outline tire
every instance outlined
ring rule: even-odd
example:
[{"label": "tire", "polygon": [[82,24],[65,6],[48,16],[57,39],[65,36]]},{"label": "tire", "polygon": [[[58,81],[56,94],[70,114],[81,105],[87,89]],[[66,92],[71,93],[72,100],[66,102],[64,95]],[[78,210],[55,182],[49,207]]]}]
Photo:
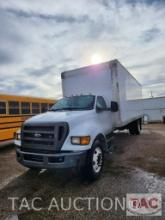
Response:
[{"label": "tire", "polygon": [[93,181],[97,180],[100,176],[101,175],[104,163],[104,154],[103,147],[101,141],[97,140],[93,143],[92,149],[88,151],[88,153],[87,154],[85,167],[83,169],[83,173],[86,179]]},{"label": "tire", "polygon": [[129,125],[129,131],[130,135],[140,135],[141,127],[141,120],[137,120],[133,122]]}]

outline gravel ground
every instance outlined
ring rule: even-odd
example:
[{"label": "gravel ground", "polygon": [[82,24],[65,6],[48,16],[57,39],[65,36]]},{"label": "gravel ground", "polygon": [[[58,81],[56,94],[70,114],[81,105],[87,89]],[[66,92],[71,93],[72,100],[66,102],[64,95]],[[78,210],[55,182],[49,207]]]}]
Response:
[{"label": "gravel ground", "polygon": [[[117,212],[113,206],[111,210],[101,209],[101,202],[104,198],[109,197],[114,201],[117,196],[121,202],[127,193],[162,193],[163,200],[165,200],[165,129],[165,125],[161,124],[150,124],[144,126],[140,136],[129,136],[127,132],[120,132],[115,134],[114,142],[114,146],[111,152],[106,157],[105,165],[102,177],[97,181],[93,183],[89,183],[81,180],[75,170],[55,172],[45,171],[38,173],[32,172],[18,164],[15,159],[15,152],[12,146],[0,151],[0,219],[6,219],[10,220],[21,219],[66,219],[115,219],[126,219],[126,212],[118,207]],[[64,208],[67,208],[69,200],[73,202],[78,197],[84,198],[77,201],[77,208],[83,208],[83,210],[76,210],[72,207],[67,211],[62,210],[60,203],[62,197],[64,201]],[[136,217],[128,217],[131,219],[165,219],[165,207],[163,202],[162,210],[163,214],[162,217],[146,217],[142,216]],[[31,205],[34,197],[38,197],[41,199],[35,202],[35,207],[40,207],[41,211],[36,211],[32,210]],[[19,197],[13,210],[12,211],[11,201],[8,197]],[[55,206],[48,210],[53,197],[57,203],[55,208]],[[104,204],[105,208],[110,206],[107,199]],[[89,198],[94,198],[91,201],[91,207],[89,207]],[[26,204],[30,205],[23,208],[19,208]],[[97,210],[96,201],[98,201],[99,207]],[[25,204],[22,202],[24,197]]]}]

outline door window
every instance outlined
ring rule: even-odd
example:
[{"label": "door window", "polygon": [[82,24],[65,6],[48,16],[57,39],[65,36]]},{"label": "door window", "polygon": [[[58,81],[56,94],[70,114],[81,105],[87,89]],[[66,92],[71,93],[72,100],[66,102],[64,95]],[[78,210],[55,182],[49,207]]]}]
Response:
[{"label": "door window", "polygon": [[98,96],[97,99],[96,108],[102,109],[106,109],[107,107],[106,103],[103,97],[102,96]]}]

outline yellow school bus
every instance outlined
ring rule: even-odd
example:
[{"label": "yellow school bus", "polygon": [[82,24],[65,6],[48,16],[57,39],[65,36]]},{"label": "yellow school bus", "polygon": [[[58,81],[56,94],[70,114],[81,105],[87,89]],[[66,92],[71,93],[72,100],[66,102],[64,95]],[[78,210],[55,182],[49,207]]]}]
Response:
[{"label": "yellow school bus", "polygon": [[21,126],[24,121],[28,118],[34,115],[47,111],[55,102],[55,100],[51,99],[43,98],[39,98],[24,96],[20,96],[4,94],[0,94],[0,144],[5,141],[7,141],[13,139],[14,135],[14,134]]}]

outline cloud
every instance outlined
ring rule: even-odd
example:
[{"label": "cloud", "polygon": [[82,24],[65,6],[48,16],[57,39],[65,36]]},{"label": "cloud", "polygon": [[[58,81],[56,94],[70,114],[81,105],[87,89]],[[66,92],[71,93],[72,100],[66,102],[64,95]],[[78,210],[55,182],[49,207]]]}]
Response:
[{"label": "cloud", "polygon": [[48,66],[36,69],[34,68],[24,69],[25,74],[27,74],[29,76],[34,76],[38,77],[44,75],[50,74],[50,71],[53,69],[54,65],[50,65]]},{"label": "cloud", "polygon": [[14,58],[8,53],[6,52],[8,51],[0,50],[0,65],[10,64],[10,63],[14,61]]},{"label": "cloud", "polygon": [[26,83],[19,80],[14,81],[9,79],[5,79],[7,80],[1,80],[0,85],[0,92],[3,92],[3,89],[6,88],[11,92],[9,93],[19,94],[20,91],[23,91],[23,93],[27,93],[25,92],[29,90],[30,91],[35,88],[35,85],[30,83]]},{"label": "cloud", "polygon": [[83,15],[76,18],[76,17],[70,15],[70,16],[63,14],[52,15],[48,14],[44,14],[31,12],[27,12],[22,10],[18,10],[10,8],[6,8],[8,9],[2,9],[2,11],[3,11],[10,14],[14,15],[18,17],[29,18],[35,18],[48,21],[54,21],[58,23],[81,23],[85,22],[89,19],[87,15]]},{"label": "cloud", "polygon": [[58,2],[50,0],[30,0],[26,1],[18,0],[1,0],[0,11],[0,25],[3,29],[0,33],[0,92],[31,95],[47,97],[57,97],[61,96],[61,88],[60,73],[66,70],[76,68],[85,65],[89,65],[92,54],[96,53],[100,53],[104,60],[119,59],[123,64],[144,86],[144,96],[148,95],[151,86],[157,95],[164,94],[163,86],[158,85],[159,81],[164,82],[165,77],[164,75],[165,46],[164,42],[165,36],[165,7],[162,7],[164,1],[144,0],[136,1],[125,0],[113,1],[103,0],[83,0],[71,1],[61,0]]},{"label": "cloud", "polygon": [[146,97],[150,97],[154,96],[152,97],[157,97],[164,96],[165,92],[165,88],[164,84],[165,86],[165,81],[163,82],[158,81],[160,82],[156,83],[155,83],[144,87],[143,90],[143,95],[146,99]]},{"label": "cloud", "polygon": [[152,41],[159,35],[160,31],[158,28],[151,28],[151,29],[144,31],[141,36],[142,40],[147,43],[147,42],[151,42]]}]

